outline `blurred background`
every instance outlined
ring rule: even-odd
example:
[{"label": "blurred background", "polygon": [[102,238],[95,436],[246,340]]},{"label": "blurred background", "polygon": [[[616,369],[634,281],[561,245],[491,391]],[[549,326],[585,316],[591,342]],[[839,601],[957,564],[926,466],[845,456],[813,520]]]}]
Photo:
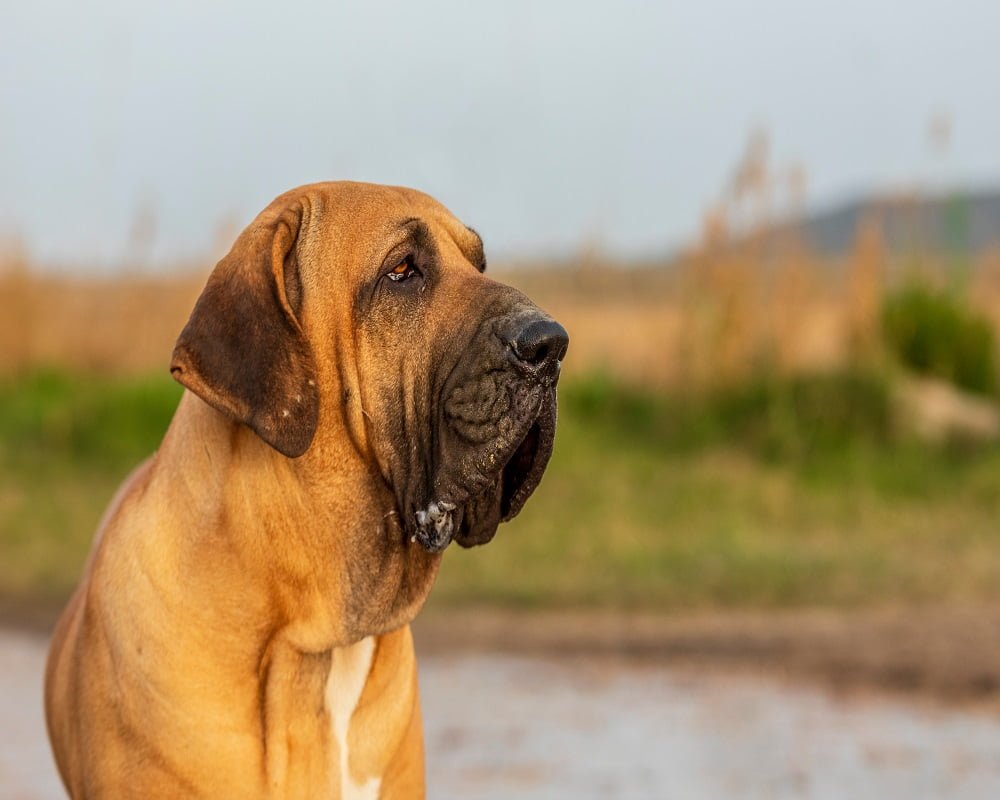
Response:
[{"label": "blurred background", "polygon": [[269,199],[298,183],[344,178],[415,186],[437,197],[484,236],[492,275],[521,287],[570,330],[556,450],[542,485],[523,513],[486,549],[450,552],[416,634],[421,649],[431,797],[971,797],[1000,797],[1000,125],[989,83],[1000,67],[995,41],[1000,8],[990,2],[757,2],[259,3],[83,4],[54,0],[5,8],[0,47],[0,703],[14,724],[0,738],[0,797],[59,797],[42,730],[39,686],[45,634],[78,578],[96,523],[121,478],[158,444],[182,392],[166,371],[173,343],[212,265]]}]

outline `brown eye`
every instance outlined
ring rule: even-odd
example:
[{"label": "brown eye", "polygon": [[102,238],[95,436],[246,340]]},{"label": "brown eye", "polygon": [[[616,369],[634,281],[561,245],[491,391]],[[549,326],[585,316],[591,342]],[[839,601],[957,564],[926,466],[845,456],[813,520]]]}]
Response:
[{"label": "brown eye", "polygon": [[420,272],[415,268],[410,257],[399,262],[392,270],[387,273],[387,277],[394,282],[402,282],[414,276],[419,276]]}]

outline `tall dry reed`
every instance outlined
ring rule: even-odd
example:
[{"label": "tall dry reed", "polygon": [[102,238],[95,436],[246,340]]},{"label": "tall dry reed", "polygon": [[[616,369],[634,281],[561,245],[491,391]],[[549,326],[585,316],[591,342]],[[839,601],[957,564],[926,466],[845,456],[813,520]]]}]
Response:
[{"label": "tall dry reed", "polygon": [[[656,386],[695,387],[738,381],[761,369],[789,372],[832,368],[872,356],[878,349],[880,308],[888,285],[916,269],[940,279],[954,266],[946,259],[916,249],[894,264],[886,247],[877,212],[858,227],[854,249],[840,259],[823,258],[811,250],[798,227],[786,221],[802,217],[806,177],[802,168],[777,169],[769,165],[767,139],[759,134],[751,142],[714,208],[706,216],[699,240],[673,260],[634,265],[615,263],[594,246],[559,264],[541,263],[492,268],[497,276],[522,288],[570,329],[571,347],[564,369],[570,374],[599,370],[635,382]],[[0,249],[0,294],[5,312],[0,318],[0,373],[43,365],[104,372],[142,372],[165,369],[175,340],[204,281],[206,271],[155,277],[137,271],[108,277],[57,275],[36,268],[16,245]],[[1000,331],[1000,252],[986,252],[969,265],[969,280],[961,287]],[[771,220],[776,204],[784,209],[780,226]]]}]

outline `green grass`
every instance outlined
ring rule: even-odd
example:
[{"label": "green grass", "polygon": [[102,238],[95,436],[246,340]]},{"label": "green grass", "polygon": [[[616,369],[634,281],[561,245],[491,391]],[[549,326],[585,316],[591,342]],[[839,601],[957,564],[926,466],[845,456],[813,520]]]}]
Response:
[{"label": "green grass", "polygon": [[888,295],[882,310],[882,329],[884,341],[890,353],[909,369],[946,380],[969,391],[990,395],[995,394],[998,386],[997,356],[994,329],[987,317],[971,309],[956,291],[934,287],[924,282],[912,280]]},{"label": "green grass", "polygon": [[[449,550],[431,605],[578,606],[661,609],[731,606],[777,607],[1000,599],[1000,448],[959,444],[939,449],[907,439],[894,426],[886,378],[861,372],[793,379],[760,378],[753,383],[700,396],[666,396],[622,387],[601,376],[565,384],[560,391],[560,419],[556,450],[543,483],[518,519],[502,528],[492,545],[469,551]],[[141,379],[83,379],[55,373],[36,373],[0,382],[0,595],[32,603],[62,600],[76,581],[98,519],[121,478],[158,445],[181,392],[167,375]]]},{"label": "green grass", "polygon": [[74,586],[98,521],[119,483],[135,465],[156,449],[180,397],[181,388],[166,376],[131,379],[86,378],[54,372],[37,372],[22,377],[0,379],[0,597],[49,603],[63,599]]}]

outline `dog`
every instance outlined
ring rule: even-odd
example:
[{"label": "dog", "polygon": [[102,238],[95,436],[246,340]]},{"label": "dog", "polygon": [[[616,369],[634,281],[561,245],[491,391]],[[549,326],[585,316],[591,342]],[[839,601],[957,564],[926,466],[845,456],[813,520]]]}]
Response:
[{"label": "dog", "polygon": [[72,798],[423,798],[423,744],[414,649],[409,625],[426,599],[449,542],[465,547],[490,542],[500,522],[514,518],[538,484],[552,451],[556,422],[556,385],[568,342],[567,332],[521,293],[486,276],[482,239],[435,200],[413,189],[334,181],[302,187],[277,197],[247,228],[212,272],[174,349],[170,372],[186,389],[159,450],[125,480],[102,520],[81,582],[56,627],[45,672],[46,723],[60,775]]}]

